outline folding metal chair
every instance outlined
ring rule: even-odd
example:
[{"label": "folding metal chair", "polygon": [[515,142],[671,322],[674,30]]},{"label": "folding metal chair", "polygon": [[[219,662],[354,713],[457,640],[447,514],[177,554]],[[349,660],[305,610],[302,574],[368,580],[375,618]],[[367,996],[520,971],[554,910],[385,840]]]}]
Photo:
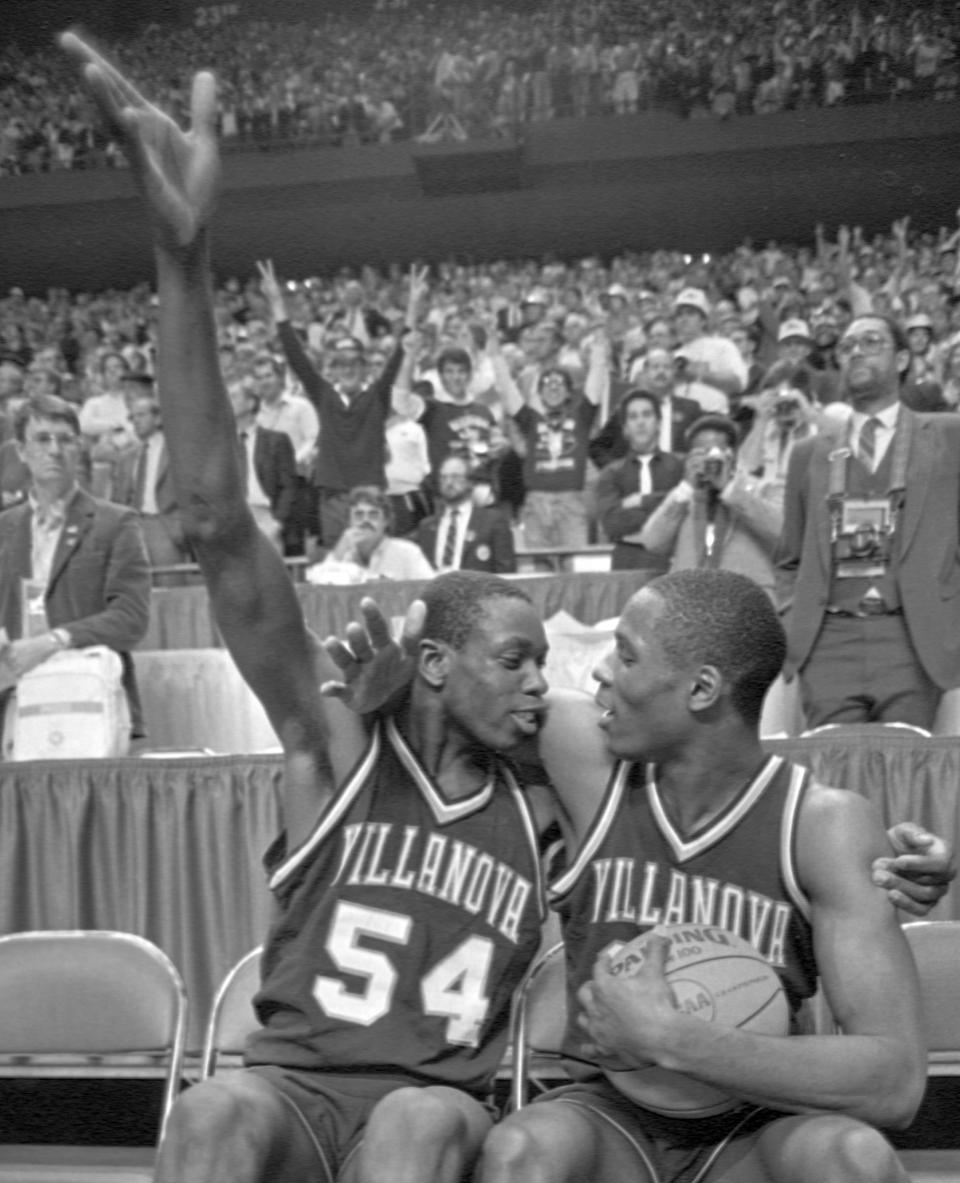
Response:
[{"label": "folding metal chair", "polygon": [[835,739],[857,738],[866,741],[885,735],[914,736],[920,738],[932,738],[932,732],[916,725],[900,722],[877,722],[873,723],[834,723],[824,724],[801,732],[800,739],[823,735]]},{"label": "folding metal chair", "polygon": [[206,1030],[199,1077],[205,1079],[215,1074],[218,1069],[226,1066],[226,1057],[230,1057],[234,1066],[238,1066],[248,1036],[258,1029],[260,1025],[252,1006],[252,998],[259,986],[262,947],[257,947],[240,959],[225,976],[214,998]]},{"label": "folding metal chair", "polygon": [[[0,1073],[8,1077],[148,1077],[160,1074],[164,1082],[157,1142],[162,1138],[170,1110],[181,1084],[187,1000],[183,982],[173,963],[153,943],[129,933],[78,930],[74,931],[31,931],[0,937]],[[114,1183],[136,1183],[152,1179],[155,1147],[137,1147],[0,1144],[0,1179],[49,1183],[110,1180]]]},{"label": "folding metal chair", "polygon": [[[960,948],[960,921],[919,921],[905,924],[903,930],[912,950],[919,974],[924,1018],[924,1030],[928,1048],[928,1077],[960,1077]],[[901,1149],[900,1156],[914,1183],[955,1183],[960,1177],[960,1148]]]},{"label": "folding metal chair", "polygon": [[511,1110],[518,1111],[527,1104],[531,1084],[544,1089],[543,1078],[564,1080],[567,1076],[560,1054],[567,1020],[565,962],[563,942],[553,945],[538,957],[517,990],[512,1011],[510,1041],[512,1069]]}]

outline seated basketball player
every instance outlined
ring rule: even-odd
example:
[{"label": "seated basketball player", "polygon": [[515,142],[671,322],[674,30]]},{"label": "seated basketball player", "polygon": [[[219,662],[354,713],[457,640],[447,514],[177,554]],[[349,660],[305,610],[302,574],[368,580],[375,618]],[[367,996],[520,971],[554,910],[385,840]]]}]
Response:
[{"label": "seated basketball player", "polygon": [[544,703],[545,632],[525,593],[501,579],[478,573],[450,573],[431,586],[416,680],[395,720],[370,727],[344,703],[319,696],[318,678],[339,675],[321,648],[314,654],[291,582],[276,550],[257,527],[243,493],[230,405],[219,375],[205,232],[217,174],[212,79],[199,77],[194,91],[193,132],[186,136],[80,40],[68,35],[63,44],[86,68],[86,78],[113,134],[123,141],[150,215],[160,284],[159,390],[177,498],[227,646],[281,738],[286,759],[285,832],[266,857],[278,915],[267,941],[256,1008],[263,1027],[249,1045],[246,1070],[187,1089],[174,1109],[156,1169],[159,1183],[334,1183],[457,1183],[473,1163],[492,1121],[486,1099],[506,1041],[511,995],[538,946],[544,908],[533,814],[498,755],[535,731]]},{"label": "seated basketball player", "polygon": [[[632,597],[617,626],[614,650],[597,669],[599,720],[577,703],[552,706],[540,741],[544,763],[563,807],[560,819],[570,857],[548,892],[566,933],[570,1017],[568,1050],[598,1066],[585,1080],[556,1091],[499,1125],[488,1138],[479,1175],[481,1183],[654,1180],[802,1183],[813,1179],[886,1183],[907,1179],[893,1150],[874,1127],[902,1128],[911,1121],[925,1088],[925,1059],[915,970],[894,911],[871,881],[871,864],[887,846],[875,810],[857,794],[826,788],[760,747],[758,724],[764,694],[780,670],[785,652],[783,629],[765,594],[747,578],[725,572],[691,571],[662,576]],[[735,929],[777,968],[792,1008],[815,991],[818,976],[843,1035],[764,1036],[704,1021],[675,1009],[664,971],[668,942],[657,937],[654,956],[630,974],[611,974],[609,949],[659,922],[697,922]],[[741,1100],[733,1112],[698,1120],[662,1115],[630,1102],[600,1069],[640,1069],[651,1065],[686,1074]],[[579,805],[586,782],[599,789],[598,770],[612,765],[602,809],[593,814]]]},{"label": "seated basketball player", "polygon": [[[888,886],[892,898],[922,912],[903,890],[934,900],[953,874],[945,846],[908,822],[890,833],[895,848],[913,851],[891,861],[874,809],[858,795],[815,785],[804,771],[764,755],[757,727],[763,698],[783,659],[784,635],[768,600],[752,581],[730,573],[697,571],[663,576],[632,598],[618,625],[615,650],[598,671],[597,705],[575,692],[554,692],[539,738],[540,753],[560,805],[556,812],[568,853],[566,868],[549,892],[563,923],[570,980],[568,1052],[580,1061],[582,1082],[548,1096],[494,1128],[486,1143],[479,1177],[483,1183],[619,1183],[623,1179],[743,1183],[853,1180],[874,1183],[905,1179],[894,1153],[874,1127],[907,1124],[922,1093],[924,1071],[914,970],[893,910],[874,884]],[[845,1036],[774,1038],[707,1024],[675,1010],[664,976],[665,941],[650,965],[630,978],[609,973],[607,951],[660,922],[718,924],[750,940],[780,973],[792,1011],[821,983]],[[667,1117],[629,1102],[602,1072],[652,1065],[685,1073],[740,1100],[734,1111],[710,1119]],[[345,679],[326,692],[383,697],[390,646],[385,627],[368,603],[364,608],[370,634],[335,653]],[[896,875],[920,872],[921,885]]]}]

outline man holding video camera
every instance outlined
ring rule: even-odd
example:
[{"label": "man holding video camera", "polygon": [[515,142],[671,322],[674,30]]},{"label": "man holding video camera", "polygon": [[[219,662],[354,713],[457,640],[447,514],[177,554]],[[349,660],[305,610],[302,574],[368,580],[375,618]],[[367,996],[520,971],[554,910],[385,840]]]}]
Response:
[{"label": "man holding video camera", "polygon": [[799,443],[791,455],[785,498],[783,532],[777,552],[778,590],[788,635],[787,677],[798,673],[807,726],[846,722],[903,722],[930,729],[943,691],[960,685],[960,415],[915,413],[898,401],[902,379],[909,362],[908,345],[901,327],[891,319],[873,314],[855,317],[836,346],[845,396],[854,410],[840,439],[824,435]]},{"label": "man holding video camera", "polygon": [[712,568],[737,572],[751,578],[772,595],[774,587],[773,556],[782,523],[779,509],[764,497],[758,481],[738,466],[739,433],[734,422],[725,416],[708,414],[700,417],[689,428],[685,440],[688,451],[683,480],[671,490],[640,532],[639,543],[651,552],[671,557],[671,569]]}]

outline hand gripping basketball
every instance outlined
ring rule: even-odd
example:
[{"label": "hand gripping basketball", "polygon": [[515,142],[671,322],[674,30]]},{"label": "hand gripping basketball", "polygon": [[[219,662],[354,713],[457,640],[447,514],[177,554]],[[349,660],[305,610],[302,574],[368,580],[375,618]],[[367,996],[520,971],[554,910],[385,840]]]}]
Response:
[{"label": "hand gripping basketball", "polygon": [[[645,947],[653,936],[666,937],[670,942],[664,973],[678,1009],[695,1018],[768,1035],[783,1036],[789,1031],[789,1009],[779,976],[748,941],[728,931],[711,926],[673,925],[660,926],[614,951],[608,963],[609,971],[628,975],[644,962]],[[695,1118],[723,1112],[738,1106],[740,1100],[685,1075],[655,1067],[634,1069],[606,1069],[609,1080],[625,1095],[648,1109],[673,1116]]]}]

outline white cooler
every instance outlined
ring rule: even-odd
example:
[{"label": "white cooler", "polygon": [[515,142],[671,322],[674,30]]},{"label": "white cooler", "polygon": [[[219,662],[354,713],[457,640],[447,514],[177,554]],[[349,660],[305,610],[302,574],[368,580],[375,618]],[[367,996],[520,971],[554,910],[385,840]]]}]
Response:
[{"label": "white cooler", "polygon": [[121,682],[122,666],[118,654],[104,645],[91,648],[58,652],[20,679],[9,700],[4,720],[3,757],[7,760],[29,760],[107,758],[125,756],[129,750],[130,736],[129,709]]}]

